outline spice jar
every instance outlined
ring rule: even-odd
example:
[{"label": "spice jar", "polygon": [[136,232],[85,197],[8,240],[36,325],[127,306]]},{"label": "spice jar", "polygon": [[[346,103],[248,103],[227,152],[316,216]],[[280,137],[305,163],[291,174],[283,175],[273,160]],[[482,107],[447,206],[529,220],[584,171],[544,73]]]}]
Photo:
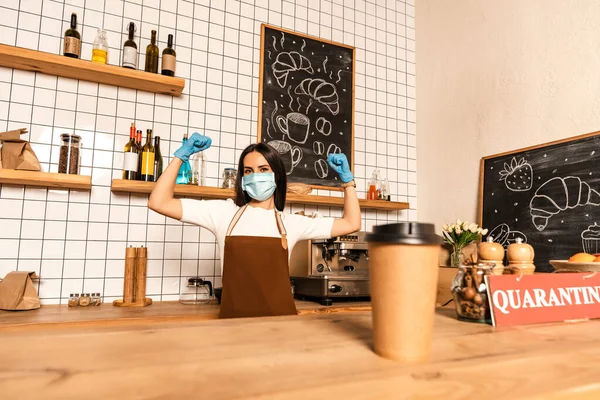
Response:
[{"label": "spice jar", "polygon": [[75,293],[71,293],[68,302],[68,306],[71,307],[75,307],[79,305],[79,294]]},{"label": "spice jar", "polygon": [[91,295],[91,299],[90,306],[100,306],[102,302],[101,300],[100,293],[92,293]]},{"label": "spice jar", "polygon": [[59,167],[58,172],[68,174],[79,174],[79,169],[80,145],[81,137],[77,135],[61,134],[61,143],[59,161]]},{"label": "spice jar", "polygon": [[451,289],[456,307],[457,317],[460,320],[472,322],[491,323],[491,317],[484,276],[493,274],[494,263],[482,263],[484,262],[472,265],[459,265],[457,273],[453,280]]},{"label": "spice jar", "polygon": [[212,296],[212,283],[199,277],[190,277],[188,280],[188,284],[182,290],[180,297],[180,303],[189,305],[204,304],[209,302]]},{"label": "spice jar", "polygon": [[227,188],[231,189],[235,188],[235,184],[237,173],[236,169],[232,168],[225,168],[223,174],[223,181],[222,188]]},{"label": "spice jar", "polygon": [[89,306],[91,302],[91,298],[89,293],[86,293],[82,294],[79,300],[79,305],[83,307],[85,307]]}]

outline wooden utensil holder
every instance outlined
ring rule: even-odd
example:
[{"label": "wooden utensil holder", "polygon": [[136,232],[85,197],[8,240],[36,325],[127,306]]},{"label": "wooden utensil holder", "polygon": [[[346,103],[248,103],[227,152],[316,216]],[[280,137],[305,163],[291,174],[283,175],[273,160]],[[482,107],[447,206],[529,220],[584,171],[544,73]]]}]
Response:
[{"label": "wooden utensil holder", "polygon": [[152,299],[145,297],[146,293],[146,280],[147,258],[147,248],[143,247],[126,247],[125,262],[123,298],[124,299],[113,301],[113,306],[124,307],[144,307],[152,304]]}]

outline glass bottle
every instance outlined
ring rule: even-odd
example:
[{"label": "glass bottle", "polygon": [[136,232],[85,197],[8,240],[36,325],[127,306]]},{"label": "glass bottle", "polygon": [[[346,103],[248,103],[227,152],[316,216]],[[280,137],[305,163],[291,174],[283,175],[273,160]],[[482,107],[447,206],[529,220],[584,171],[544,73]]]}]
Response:
[{"label": "glass bottle", "polygon": [[79,305],[83,307],[85,307],[89,306],[91,302],[91,298],[89,293],[83,293],[80,298],[79,301]]},{"label": "glass bottle", "polygon": [[70,307],[75,307],[79,305],[79,294],[77,293],[71,293],[69,298],[68,305]]},{"label": "glass bottle", "polygon": [[204,152],[198,152],[190,157],[192,169],[192,178],[190,184],[200,186],[205,186],[206,168],[206,157]]},{"label": "glass bottle", "polygon": [[100,293],[96,293],[96,306],[100,306],[102,303],[102,298]]},{"label": "glass bottle", "polygon": [[367,197],[368,200],[376,200],[378,196],[377,189],[377,185],[379,178],[379,172],[378,170],[374,170],[372,174],[372,176],[369,185]]},{"label": "glass bottle", "polygon": [[81,45],[81,40],[80,33],[76,30],[77,21],[77,17],[76,13],[72,13],[71,18],[70,24],[70,28],[65,32],[64,39],[64,45],[63,54],[68,57],[75,58],[80,58]]},{"label": "glass bottle", "polygon": [[96,37],[93,44],[92,58],[92,62],[103,64],[107,64],[108,60],[108,51],[107,32],[102,29],[98,29]]},{"label": "glass bottle", "polygon": [[232,168],[225,168],[223,172],[223,181],[222,188],[226,188],[231,189],[235,188],[235,184],[237,173],[236,169]]},{"label": "glass bottle", "polygon": [[145,67],[145,71],[147,72],[158,73],[158,66],[159,50],[156,44],[156,30],[151,30],[151,43],[147,46],[146,50]]},{"label": "glass bottle", "polygon": [[141,176],[141,180],[143,181],[154,182],[154,171],[155,151],[154,146],[152,140],[152,130],[147,128],[147,140],[142,150],[142,155]]},{"label": "glass bottle", "polygon": [[139,156],[139,150],[136,141],[136,132],[135,123],[132,123],[130,130],[130,140],[126,144],[124,148],[123,173],[122,179],[127,180],[137,180],[138,176]]},{"label": "glass bottle", "polygon": [[[192,178],[192,169],[189,160],[183,162],[179,170],[176,180],[176,184],[189,184]],[[182,141],[182,145],[186,143],[188,139],[188,135],[185,133]]]},{"label": "glass bottle", "polygon": [[154,143],[155,154],[154,161],[154,172],[153,174],[155,183],[159,179],[163,171],[163,158],[160,149],[160,138],[159,136],[155,136]]},{"label": "glass bottle", "polygon": [[143,147],[141,142],[142,140],[142,132],[141,130],[137,130],[136,135],[136,141],[138,152],[138,170],[137,179],[141,181],[141,175],[142,155],[142,149]]},{"label": "glass bottle", "polygon": [[168,76],[175,76],[176,60],[176,52],[172,49],[173,43],[173,35],[169,33],[167,47],[163,50],[162,57],[162,67],[161,74]]},{"label": "glass bottle", "polygon": [[134,35],[136,28],[134,23],[130,22],[128,26],[128,38],[125,42],[123,48],[122,66],[126,68],[133,69],[137,69],[137,45],[134,40]]}]

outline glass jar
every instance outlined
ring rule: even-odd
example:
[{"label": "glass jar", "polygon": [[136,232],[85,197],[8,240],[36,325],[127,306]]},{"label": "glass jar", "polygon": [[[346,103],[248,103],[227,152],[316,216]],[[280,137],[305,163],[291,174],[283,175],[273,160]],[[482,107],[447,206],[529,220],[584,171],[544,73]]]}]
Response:
[{"label": "glass jar", "polygon": [[91,296],[90,306],[100,306],[102,302],[101,300],[100,293],[92,293]]},{"label": "glass jar", "polygon": [[189,277],[188,280],[188,284],[182,290],[180,294],[180,302],[183,304],[190,305],[205,304],[209,302],[212,296],[212,283],[199,277]]},{"label": "glass jar", "polygon": [[235,184],[237,173],[236,169],[232,168],[225,168],[223,174],[223,181],[222,188],[234,189],[235,188]]},{"label": "glass jar", "polygon": [[80,298],[79,300],[79,304],[81,307],[85,307],[89,306],[91,302],[91,298],[89,293],[83,293]]},{"label": "glass jar", "polygon": [[80,149],[81,137],[77,135],[61,134],[61,143],[59,159],[59,165],[58,172],[68,174],[78,174],[79,172]]},{"label": "glass jar", "polygon": [[484,276],[493,274],[494,263],[480,263],[472,265],[459,265],[457,273],[453,280],[451,289],[456,307],[457,317],[459,320],[472,322],[491,323],[491,316]]},{"label": "glass jar", "polygon": [[71,293],[68,302],[68,306],[71,307],[77,307],[79,304],[79,294],[77,293]]}]

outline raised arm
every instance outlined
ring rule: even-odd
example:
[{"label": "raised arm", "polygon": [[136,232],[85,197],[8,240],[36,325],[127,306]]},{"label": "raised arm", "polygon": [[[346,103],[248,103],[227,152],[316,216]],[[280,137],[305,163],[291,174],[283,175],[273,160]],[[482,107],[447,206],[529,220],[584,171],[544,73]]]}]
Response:
[{"label": "raised arm", "polygon": [[175,184],[178,172],[183,162],[188,161],[190,156],[198,152],[203,151],[209,148],[212,142],[209,137],[195,133],[174,153],[174,157],[157,182],[148,200],[148,207],[154,211],[163,215],[179,220],[182,218],[182,208],[180,199],[174,198],[174,194]]},{"label": "raised arm", "polygon": [[328,157],[328,163],[338,174],[343,183],[344,191],[344,200],[343,217],[335,219],[332,227],[331,236],[334,237],[344,235],[361,230],[361,218],[360,207],[354,184],[354,178],[350,169],[346,156],[343,154],[330,154]]}]

